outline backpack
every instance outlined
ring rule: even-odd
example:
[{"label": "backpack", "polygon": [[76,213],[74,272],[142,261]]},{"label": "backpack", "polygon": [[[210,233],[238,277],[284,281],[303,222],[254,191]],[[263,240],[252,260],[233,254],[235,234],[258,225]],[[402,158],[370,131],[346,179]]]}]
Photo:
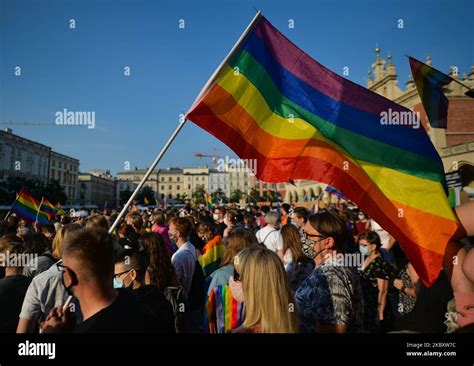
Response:
[{"label": "backpack", "polygon": [[185,312],[181,311],[181,305],[186,303],[186,297],[185,292],[182,286],[174,287],[175,286],[170,286],[164,289],[164,295],[171,305],[174,315],[175,329],[177,333],[182,333],[184,329],[184,324]]},{"label": "backpack", "polygon": [[191,311],[196,310],[203,306],[205,302],[206,295],[205,280],[204,274],[201,266],[198,261],[195,261],[195,267],[192,279],[190,291],[188,299],[188,304]]},{"label": "backpack", "polygon": [[271,231],[267,234],[263,240],[264,241],[259,242],[260,245],[264,247],[266,247],[265,242],[265,241],[271,233],[275,232],[278,230],[273,230]]}]

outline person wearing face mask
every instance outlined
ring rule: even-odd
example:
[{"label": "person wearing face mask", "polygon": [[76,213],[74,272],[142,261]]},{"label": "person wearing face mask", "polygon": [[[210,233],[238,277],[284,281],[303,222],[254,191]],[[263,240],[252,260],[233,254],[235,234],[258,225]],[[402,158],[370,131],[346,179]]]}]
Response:
[{"label": "person wearing face mask", "polygon": [[360,210],[357,216],[358,220],[356,222],[356,229],[358,234],[361,234],[370,231],[370,222],[367,218],[365,214],[361,211]]},{"label": "person wearing face mask", "polygon": [[309,215],[309,211],[306,208],[302,207],[296,207],[293,211],[292,215],[291,216],[291,223],[297,227],[298,229],[302,229],[306,223],[308,219]]},{"label": "person wearing face mask", "polygon": [[219,268],[219,266],[225,253],[225,246],[220,235],[215,235],[213,229],[212,225],[206,222],[201,222],[198,227],[198,235],[202,240],[205,243],[198,260],[203,270],[204,276],[207,277]]},{"label": "person wearing face mask", "polygon": [[274,252],[261,246],[254,246],[243,250],[235,257],[234,262],[235,269],[229,283],[232,294],[237,303],[245,305],[243,324],[233,332],[237,333],[297,333],[299,329],[298,311],[293,307],[294,301],[292,291],[281,260]]},{"label": "person wearing face mask", "polygon": [[224,221],[223,221],[226,226],[226,227],[223,233],[223,238],[226,239],[231,229],[235,227],[237,222],[237,215],[232,211],[228,211],[224,216]]},{"label": "person wearing face mask", "polygon": [[343,249],[350,235],[345,222],[339,217],[329,212],[322,212],[310,216],[303,230],[302,245],[303,253],[315,262],[315,269],[303,282],[296,292],[295,297],[301,316],[301,328],[303,332],[334,333],[357,333],[363,331],[363,303],[360,283],[355,268],[342,265],[336,258],[344,254]]},{"label": "person wearing face mask", "polygon": [[188,240],[192,229],[191,224],[187,218],[173,218],[169,224],[169,234],[172,240],[176,243],[178,249],[172,256],[171,260],[176,272],[178,279],[185,290],[188,297],[190,293],[193,275],[197,261],[197,256],[195,246]]},{"label": "person wearing face mask", "polygon": [[216,227],[215,229],[217,234],[223,237],[224,233],[225,228],[226,230],[226,225],[224,222],[224,217],[226,213],[226,209],[223,207],[216,207],[214,210],[213,217]]},{"label": "person wearing face mask", "polygon": [[364,261],[362,267],[359,271],[363,293],[364,301],[364,327],[366,331],[373,333],[390,331],[392,328],[393,319],[388,302],[388,289],[389,281],[393,280],[396,276],[396,272],[394,267],[384,259],[380,252],[381,244],[380,238],[376,232],[365,232],[358,236],[359,251],[364,257]]},{"label": "person wearing face mask", "polygon": [[145,285],[145,277],[148,266],[148,261],[146,257],[135,250],[131,249],[125,251],[115,259],[114,284],[114,288],[126,288],[131,290],[137,297],[149,316],[147,325],[153,333],[175,333],[174,318],[173,310],[170,303],[166,298],[161,289],[152,284]]}]

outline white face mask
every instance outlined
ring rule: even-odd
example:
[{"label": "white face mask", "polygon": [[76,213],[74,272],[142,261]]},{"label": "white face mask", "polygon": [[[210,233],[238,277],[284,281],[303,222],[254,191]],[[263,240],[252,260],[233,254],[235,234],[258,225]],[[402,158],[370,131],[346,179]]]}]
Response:
[{"label": "white face mask", "polygon": [[213,214],[213,219],[216,221],[220,220],[219,219],[219,215],[217,214]]}]

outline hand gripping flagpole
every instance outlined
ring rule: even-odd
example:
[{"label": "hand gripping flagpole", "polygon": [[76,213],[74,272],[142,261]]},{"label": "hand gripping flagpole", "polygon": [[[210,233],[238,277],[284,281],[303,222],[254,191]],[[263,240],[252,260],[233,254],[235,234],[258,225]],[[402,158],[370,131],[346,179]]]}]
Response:
[{"label": "hand gripping flagpole", "polygon": [[227,55],[215,71],[195,100],[191,107],[178,126],[155,159],[154,161],[134,191],[116,219],[110,228],[108,233],[112,233],[115,229],[138,193],[144,185],[149,177],[164,155],[169,147],[185,124],[187,120],[186,116],[199,102],[207,93],[215,80],[217,76],[231,56],[244,40],[253,27],[256,22],[261,16],[261,12],[258,10],[255,16]]}]

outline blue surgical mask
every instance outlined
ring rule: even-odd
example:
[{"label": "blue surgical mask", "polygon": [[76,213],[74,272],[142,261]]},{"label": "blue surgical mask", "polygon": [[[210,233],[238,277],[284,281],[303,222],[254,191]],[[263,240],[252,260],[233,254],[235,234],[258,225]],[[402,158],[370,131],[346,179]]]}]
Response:
[{"label": "blue surgical mask", "polygon": [[123,286],[123,281],[116,278],[113,279],[113,284],[115,289],[120,288],[124,287]]},{"label": "blue surgical mask", "polygon": [[368,247],[366,246],[364,246],[360,245],[359,248],[360,253],[366,256],[369,256],[370,255],[370,251]]}]

